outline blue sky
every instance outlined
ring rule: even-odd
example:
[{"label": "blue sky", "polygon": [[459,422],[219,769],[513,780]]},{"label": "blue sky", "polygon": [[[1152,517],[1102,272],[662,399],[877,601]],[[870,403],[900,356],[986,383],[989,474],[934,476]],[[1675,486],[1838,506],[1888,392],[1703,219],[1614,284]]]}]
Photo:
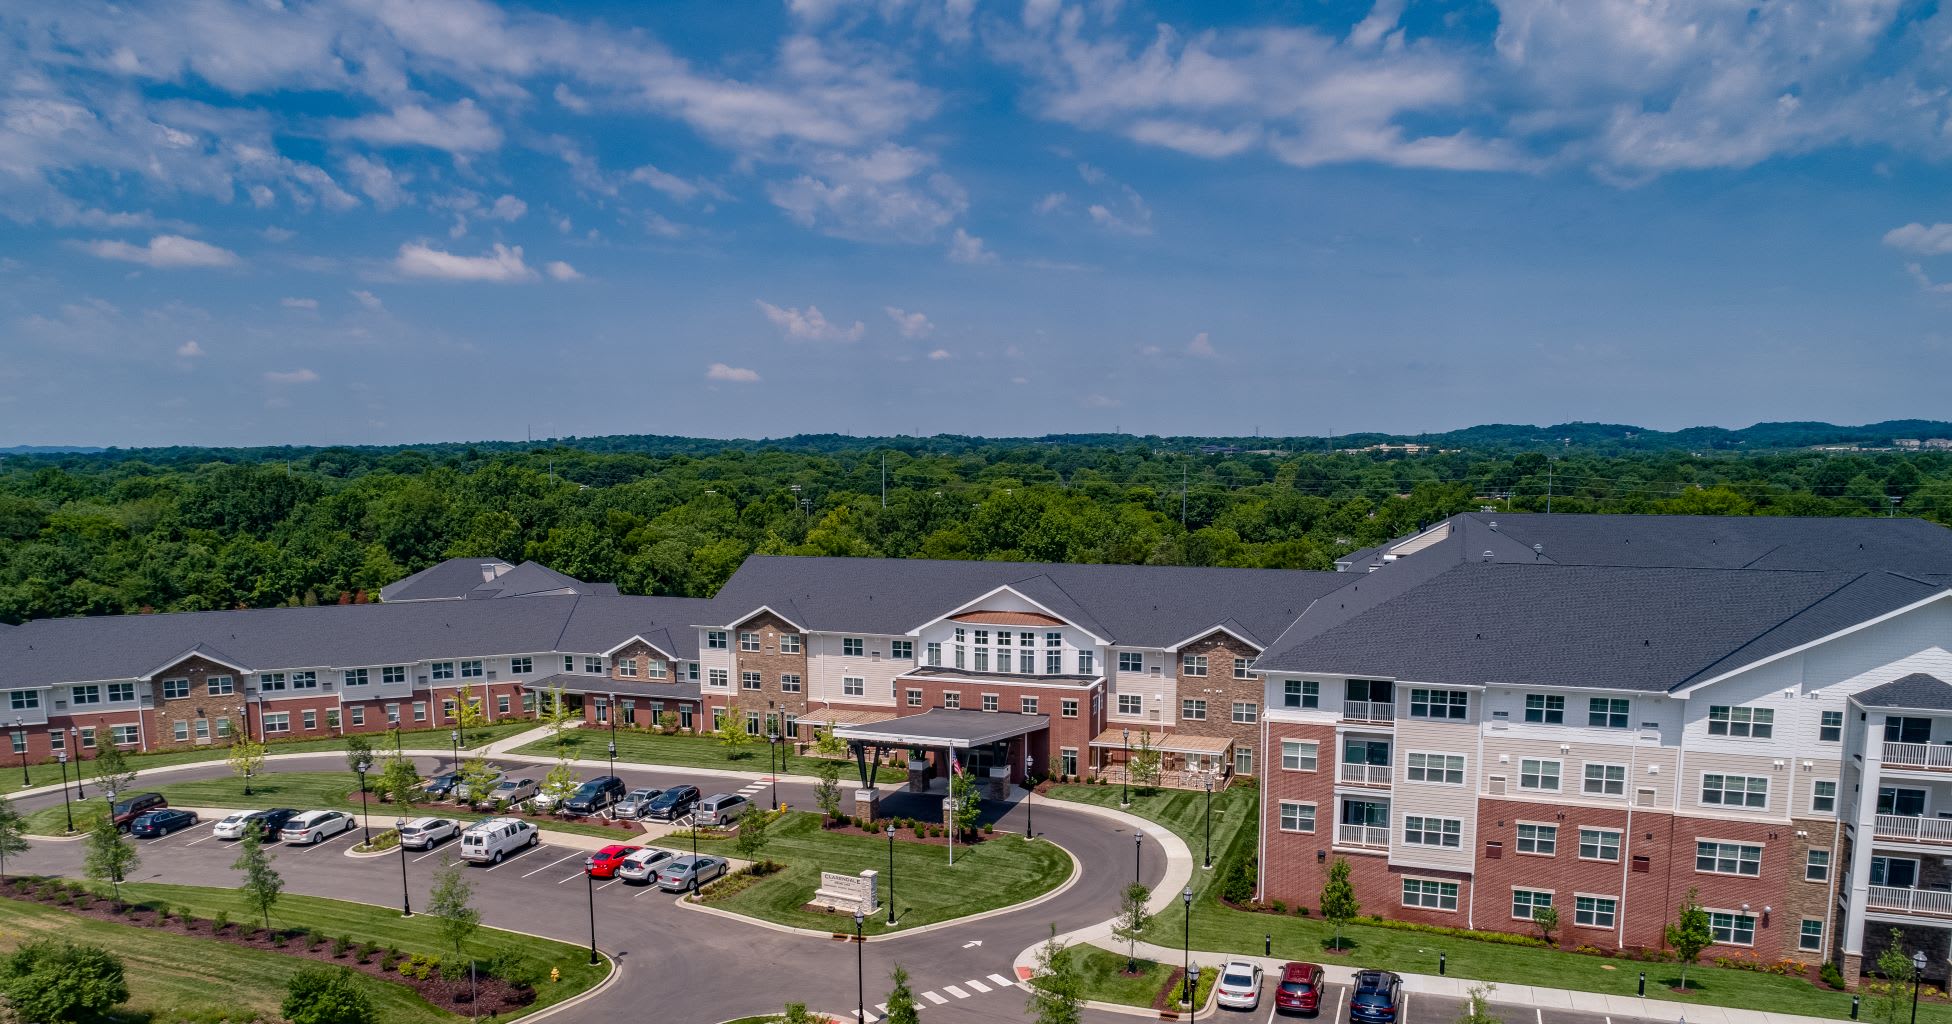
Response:
[{"label": "blue sky", "polygon": [[200,0],[123,6],[31,0],[0,10],[0,444],[355,443],[636,432],[750,437],[800,432],[1033,434],[1056,431],[1311,434],[1587,419],[1655,426],[1945,416],[1952,352],[1952,12],[1901,0],[1148,3],[1087,0],[494,5],[478,2]]}]

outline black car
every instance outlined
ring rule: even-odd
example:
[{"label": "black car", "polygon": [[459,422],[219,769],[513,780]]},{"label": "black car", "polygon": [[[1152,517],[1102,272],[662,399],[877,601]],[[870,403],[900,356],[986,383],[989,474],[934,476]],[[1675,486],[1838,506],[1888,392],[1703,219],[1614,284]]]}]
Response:
[{"label": "black car", "polygon": [[179,809],[160,809],[147,812],[134,819],[129,830],[131,835],[144,838],[161,837],[182,829],[192,827],[200,823],[196,813]]},{"label": "black car", "polygon": [[460,772],[446,772],[434,776],[428,780],[423,789],[427,797],[436,800],[444,800],[450,797],[461,782]]},{"label": "black car", "polygon": [[642,818],[654,820],[673,821],[691,812],[701,795],[697,787],[690,785],[678,785],[665,791],[652,800],[640,814]]},{"label": "black car", "polygon": [[614,805],[626,795],[625,783],[617,776],[601,776],[583,783],[565,803],[563,808],[567,813],[577,815],[589,815]]},{"label": "black car", "polygon": [[1393,1024],[1399,1018],[1402,978],[1391,971],[1365,970],[1356,974],[1350,997],[1350,1019],[1365,1024]]},{"label": "black car", "polygon": [[261,840],[265,842],[277,842],[285,824],[302,812],[289,808],[276,808],[265,811],[253,824],[258,828]]},{"label": "black car", "polygon": [[141,793],[114,802],[111,811],[112,821],[118,830],[127,831],[135,819],[148,812],[168,807],[168,801],[159,793]]}]

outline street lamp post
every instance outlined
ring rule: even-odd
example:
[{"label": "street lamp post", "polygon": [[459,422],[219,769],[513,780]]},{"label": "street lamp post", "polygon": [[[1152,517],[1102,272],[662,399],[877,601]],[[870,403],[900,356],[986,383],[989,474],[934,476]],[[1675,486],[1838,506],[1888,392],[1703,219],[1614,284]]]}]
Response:
[{"label": "street lamp post", "polygon": [[594,967],[598,962],[598,957],[596,941],[596,927],[594,909],[594,877],[593,872],[586,870],[586,888],[588,896],[590,932],[590,940],[588,964]]},{"label": "street lamp post", "polygon": [[868,1020],[865,1011],[864,950],[864,942],[862,936],[863,915],[857,910],[854,915],[855,935],[855,943],[857,951],[857,1020],[864,1021]]},{"label": "street lamp post", "polygon": [[1190,924],[1191,902],[1193,895],[1190,886],[1183,890],[1182,896],[1184,913],[1183,962],[1182,1002],[1190,1007],[1193,998],[1192,985],[1196,984],[1190,962]]},{"label": "street lamp post", "polygon": [[607,745],[609,772],[611,776],[615,776],[616,745],[613,738]]},{"label": "street lamp post", "polygon": [[68,759],[66,751],[57,753],[57,759],[59,763],[62,777],[62,789],[64,801],[64,809],[67,819],[67,825],[66,830],[67,834],[73,834],[75,830],[73,823],[71,806],[69,802],[69,796],[66,771],[66,767]]},{"label": "street lamp post", "polygon": [[1129,729],[1122,729],[1122,735],[1124,750],[1124,763],[1121,781],[1121,807],[1129,807],[1129,779],[1131,772],[1131,758]]},{"label": "street lamp post", "polygon": [[1211,800],[1213,789],[1213,776],[1209,773],[1205,779],[1205,829],[1204,856],[1203,869],[1211,869]]},{"label": "street lamp post", "polygon": [[769,766],[771,770],[771,785],[772,807],[776,812],[779,805],[777,789],[778,775],[781,768],[775,763],[779,760],[781,735],[776,731],[769,734]]},{"label": "street lamp post", "polygon": [[1134,834],[1135,848],[1135,861],[1134,884],[1141,884],[1141,863],[1143,840],[1143,834],[1135,829]]},{"label": "street lamp post", "polygon": [[80,735],[79,728],[71,726],[69,732],[71,741],[68,747],[76,751],[76,763],[75,800],[85,800],[85,789],[83,779],[83,768],[79,742]]},{"label": "street lamp post", "polygon": [[451,770],[458,772],[459,768],[460,731],[457,729],[451,731],[451,740],[454,752],[451,766]]},{"label": "street lamp post", "polygon": [[24,720],[16,719],[13,724],[20,757],[22,780],[22,787],[30,786],[30,779],[27,762],[27,739]]},{"label": "street lamp post", "polygon": [[[408,882],[406,849],[403,843],[399,843],[402,884],[402,918],[409,918],[413,916],[410,905]],[[406,820],[399,816],[396,820],[396,832],[403,833]]]},{"label": "street lamp post", "polygon": [[1034,757],[1026,753],[1025,762],[1025,782],[1030,785],[1025,795],[1026,825],[1025,833],[1027,841],[1035,841],[1033,808],[1034,788],[1035,782],[1031,775],[1034,762]]},{"label": "street lamp post", "polygon": [[617,702],[613,699],[605,708],[606,716],[608,720],[610,734],[608,744],[609,774],[615,776],[616,738]]},{"label": "street lamp post", "polygon": [[891,821],[886,828],[886,833],[888,840],[889,866],[888,901],[887,926],[892,927],[896,926],[895,892],[895,850],[894,843],[896,832],[895,825]]},{"label": "street lamp post", "polygon": [[1927,964],[1926,955],[1920,950],[1914,952],[1911,959],[1914,970],[1911,1018],[1912,1024],[1916,1024],[1919,991],[1923,972]]},{"label": "street lamp post", "polygon": [[362,758],[354,767],[359,780],[362,806],[362,824],[365,845],[370,848],[372,843],[367,797],[366,775],[371,766],[370,758]]}]

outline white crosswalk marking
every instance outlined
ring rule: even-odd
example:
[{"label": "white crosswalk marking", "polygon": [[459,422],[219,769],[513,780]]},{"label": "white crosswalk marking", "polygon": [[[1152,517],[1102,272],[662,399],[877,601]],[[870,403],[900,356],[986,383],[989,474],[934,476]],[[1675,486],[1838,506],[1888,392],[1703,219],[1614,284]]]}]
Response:
[{"label": "white crosswalk marking", "polygon": [[993,973],[988,976],[988,979],[1000,987],[1010,987],[1014,984],[1010,980],[998,974]]},{"label": "white crosswalk marking", "polygon": [[887,1003],[881,1003],[876,1005],[877,1011],[885,1014],[887,1011]]},{"label": "white crosswalk marking", "polygon": [[988,986],[974,979],[970,979],[961,984],[977,993],[986,993],[991,990]]},{"label": "white crosswalk marking", "polygon": [[923,998],[927,999],[932,1003],[938,1005],[946,1004],[949,1001],[932,990],[922,993]]},{"label": "white crosswalk marking", "polygon": [[[863,1017],[864,1024],[871,1024],[881,1019],[871,1012]],[[860,1011],[854,1011],[857,1013]]]},{"label": "white crosswalk marking", "polygon": [[959,999],[969,998],[969,993],[965,991],[956,985],[951,984],[943,986],[943,990]]}]

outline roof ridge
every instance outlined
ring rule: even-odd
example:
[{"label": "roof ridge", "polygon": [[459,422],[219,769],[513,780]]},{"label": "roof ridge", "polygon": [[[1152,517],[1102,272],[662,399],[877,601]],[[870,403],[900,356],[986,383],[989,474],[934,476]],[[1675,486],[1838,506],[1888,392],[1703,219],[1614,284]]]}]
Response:
[{"label": "roof ridge", "polygon": [[[1739,645],[1682,677],[1669,687],[1671,691],[1687,684],[1715,666],[1728,662],[1783,627],[1795,621],[1815,608],[1857,583],[1874,575],[1874,571],[1852,572],[1851,577],[1765,629],[1755,633]],[[1751,572],[1773,570],[1737,570]]]}]

